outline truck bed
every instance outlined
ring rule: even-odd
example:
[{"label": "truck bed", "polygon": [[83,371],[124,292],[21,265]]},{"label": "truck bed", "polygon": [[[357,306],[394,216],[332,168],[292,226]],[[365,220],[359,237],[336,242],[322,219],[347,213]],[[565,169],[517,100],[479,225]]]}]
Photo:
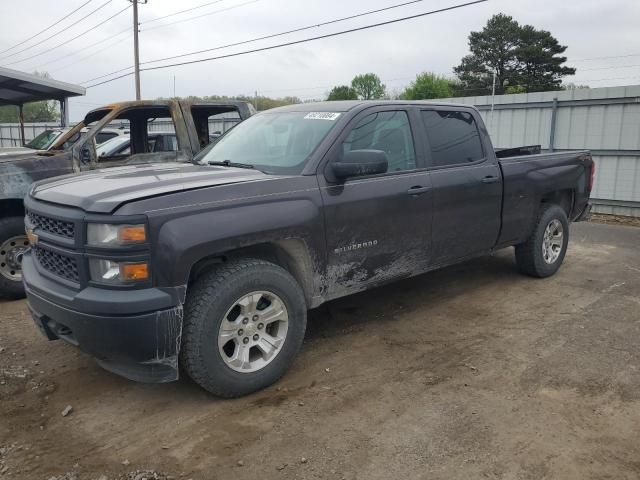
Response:
[{"label": "truck bed", "polygon": [[590,185],[590,177],[593,164],[590,153],[586,151],[563,151],[499,158],[498,162],[503,176],[503,209],[502,228],[498,243],[500,245],[513,243],[529,233],[540,204],[547,195],[566,192],[568,215],[570,221],[576,219],[586,207]]}]

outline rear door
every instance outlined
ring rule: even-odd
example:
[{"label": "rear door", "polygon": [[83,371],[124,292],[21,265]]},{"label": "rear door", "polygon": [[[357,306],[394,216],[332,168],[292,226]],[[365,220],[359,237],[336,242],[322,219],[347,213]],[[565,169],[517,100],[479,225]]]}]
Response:
[{"label": "rear door", "polygon": [[425,169],[423,144],[416,129],[418,111],[398,105],[366,109],[354,117],[328,153],[329,160],[324,171],[331,169],[331,162],[338,160],[344,152],[351,150],[376,149],[385,151],[389,164],[388,171],[382,174],[350,178],[342,182],[328,182],[326,173],[319,176],[325,214],[328,257],[327,284],[327,297],[331,298],[361,289],[368,284],[381,283],[390,279],[411,275],[423,270],[428,265],[431,212],[430,174]]},{"label": "rear door", "polygon": [[439,107],[421,109],[420,113],[431,175],[433,191],[432,260],[435,266],[491,250],[496,243],[501,225],[502,179],[499,167],[488,142],[487,132],[478,128],[477,114],[473,109]]}]

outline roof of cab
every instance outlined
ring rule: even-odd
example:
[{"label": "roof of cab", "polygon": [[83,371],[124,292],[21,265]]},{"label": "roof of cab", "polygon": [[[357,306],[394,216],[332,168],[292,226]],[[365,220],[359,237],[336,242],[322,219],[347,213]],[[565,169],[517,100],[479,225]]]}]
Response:
[{"label": "roof of cab", "polygon": [[362,108],[374,106],[397,105],[420,105],[468,108],[474,108],[472,105],[420,100],[418,101],[388,100],[348,100],[344,101],[329,101],[308,103],[294,104],[284,106],[264,111],[267,112],[346,112],[360,107]]}]

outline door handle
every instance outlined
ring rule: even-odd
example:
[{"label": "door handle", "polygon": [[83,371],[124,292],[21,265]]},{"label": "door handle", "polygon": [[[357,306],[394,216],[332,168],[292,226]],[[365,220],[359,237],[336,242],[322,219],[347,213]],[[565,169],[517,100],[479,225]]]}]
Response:
[{"label": "door handle", "polygon": [[480,181],[483,183],[487,184],[496,183],[500,181],[500,178],[496,176],[486,176]]},{"label": "door handle", "polygon": [[431,189],[429,188],[431,187],[416,186],[412,187],[407,190],[407,194],[412,195],[419,195],[424,193]]}]

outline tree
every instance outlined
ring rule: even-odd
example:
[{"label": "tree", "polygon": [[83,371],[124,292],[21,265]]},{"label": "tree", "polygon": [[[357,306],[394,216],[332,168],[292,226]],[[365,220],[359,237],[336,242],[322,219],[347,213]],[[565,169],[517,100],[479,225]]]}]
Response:
[{"label": "tree", "polygon": [[384,97],[386,88],[377,75],[373,73],[368,73],[355,76],[351,83],[351,87],[356,93],[358,97],[363,100],[378,99]]},{"label": "tree", "polygon": [[525,25],[520,30],[520,40],[515,53],[519,63],[516,78],[518,84],[525,87],[526,92],[530,92],[561,89],[562,77],[575,74],[575,68],[561,66],[568,58],[559,55],[565,52],[568,47],[560,45],[556,38],[552,36],[550,32],[542,30],[536,30],[533,26]]},{"label": "tree", "polygon": [[571,90],[586,89],[590,89],[590,86],[586,85],[576,84],[572,82],[570,82],[562,85],[563,89],[566,90]]},{"label": "tree", "polygon": [[454,70],[461,83],[461,87],[466,95],[486,95],[492,93],[493,71],[496,76],[496,94],[522,89],[526,92],[561,89],[562,76],[575,74],[575,69],[562,66],[567,57],[560,56],[566,49],[546,30],[537,30],[531,25],[522,26],[510,16],[499,14],[490,19],[481,32],[470,32],[469,39],[470,55],[465,56]]},{"label": "tree", "polygon": [[[24,104],[23,113],[25,122],[53,122],[59,120],[59,111],[57,101],[41,101],[39,102],[33,102]],[[18,106],[8,106],[0,107],[0,123],[16,123],[19,121],[18,114]]]},{"label": "tree", "polygon": [[[209,96],[198,96],[176,97],[177,99],[182,98],[193,101],[224,101],[229,100],[244,101],[256,105],[257,103],[257,110],[261,111],[277,107],[293,104],[299,104],[303,102],[300,98],[293,96],[288,96],[280,98],[273,98],[265,96],[256,96],[239,95],[235,96],[217,95],[211,95]],[[159,97],[159,99],[163,99],[163,97]]]},{"label": "tree", "polygon": [[[26,103],[23,108],[24,122],[51,122],[59,120],[60,116],[58,102],[53,101],[43,101]],[[18,106],[8,106],[0,107],[0,123],[15,123],[19,122]],[[34,71],[34,75],[48,79],[52,78],[48,72],[42,72]]]},{"label": "tree", "polygon": [[443,76],[428,72],[424,72],[417,75],[415,80],[411,82],[401,95],[400,99],[413,100],[443,98],[455,96],[455,90],[456,82]]},{"label": "tree", "polygon": [[357,100],[358,96],[357,92],[351,87],[346,85],[342,85],[333,87],[329,94],[327,98],[328,101],[345,100]]}]

